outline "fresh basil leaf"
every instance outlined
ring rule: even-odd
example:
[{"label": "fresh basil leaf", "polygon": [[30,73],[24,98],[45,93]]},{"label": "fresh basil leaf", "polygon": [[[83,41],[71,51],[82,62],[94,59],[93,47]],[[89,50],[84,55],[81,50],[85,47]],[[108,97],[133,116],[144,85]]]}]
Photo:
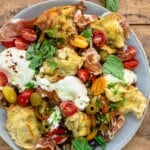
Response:
[{"label": "fresh basil leaf", "polygon": [[50,37],[55,37],[56,35],[56,31],[53,29],[49,29],[44,32]]},{"label": "fresh basil leaf", "polygon": [[47,58],[50,58],[54,56],[56,49],[53,45],[51,45],[47,55]]},{"label": "fresh basil leaf", "polygon": [[51,60],[49,64],[50,68],[54,71],[58,68],[58,64],[53,60]]},{"label": "fresh basil leaf", "polygon": [[38,67],[42,65],[42,58],[40,57],[34,57],[31,61],[29,65],[29,69],[30,68],[34,70],[38,68]]},{"label": "fresh basil leaf", "polygon": [[103,0],[104,6],[108,9],[113,12],[117,12],[118,11],[119,1],[120,0]]},{"label": "fresh basil leaf", "polygon": [[102,72],[105,74],[111,74],[115,77],[119,79],[124,80],[124,70],[122,62],[118,57],[114,55],[109,55],[111,56],[108,56],[107,60],[105,62],[102,67]]},{"label": "fresh basil leaf", "polygon": [[106,150],[106,144],[104,138],[100,136],[96,136],[98,137],[95,137],[96,142],[102,147],[102,150]]},{"label": "fresh basil leaf", "polygon": [[89,145],[87,140],[85,139],[87,138],[77,138],[79,139],[74,139],[73,142],[73,149],[76,150],[92,150],[91,146]]},{"label": "fresh basil leaf", "polygon": [[85,37],[89,43],[91,40],[92,34],[92,30],[93,29],[89,28],[87,29],[82,32],[81,31],[81,35]]},{"label": "fresh basil leaf", "polygon": [[33,89],[35,85],[34,86],[34,82],[29,82],[25,85],[26,87],[26,89]]}]

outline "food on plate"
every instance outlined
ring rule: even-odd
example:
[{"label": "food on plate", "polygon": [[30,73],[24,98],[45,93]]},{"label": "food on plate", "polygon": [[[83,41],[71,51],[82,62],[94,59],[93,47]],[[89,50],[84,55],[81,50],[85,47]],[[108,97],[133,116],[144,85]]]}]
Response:
[{"label": "food on plate", "polygon": [[6,128],[11,136],[13,140],[14,140],[17,145],[25,149],[34,149],[35,144],[36,144],[40,137],[40,132],[39,132],[37,119],[35,115],[34,110],[33,108],[29,106],[30,107],[24,107],[24,108],[20,106],[16,105],[12,105],[7,108],[7,115]]},{"label": "food on plate", "polygon": [[115,136],[124,125],[126,120],[125,114],[132,113],[139,119],[141,119],[147,106],[148,101],[136,85],[137,76],[134,70],[140,62],[136,56],[136,47],[133,45],[126,45],[126,39],[130,36],[128,23],[124,17],[117,13],[100,14],[97,16],[85,13],[86,8],[83,2],[76,5],[70,5],[55,7],[45,10],[42,14],[31,20],[21,19],[14,19],[4,26],[0,31],[0,40],[5,49],[0,54],[0,105],[7,110],[6,127],[9,134],[17,145],[24,149],[46,149],[50,150],[59,149],[76,150],[80,147],[85,150],[91,150],[97,145],[104,145],[115,137]]}]

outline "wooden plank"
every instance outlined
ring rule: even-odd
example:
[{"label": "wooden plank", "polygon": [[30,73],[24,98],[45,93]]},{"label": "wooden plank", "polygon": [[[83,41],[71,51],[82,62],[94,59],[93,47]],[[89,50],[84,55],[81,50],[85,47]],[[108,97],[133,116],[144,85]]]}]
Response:
[{"label": "wooden plank", "polygon": [[[120,0],[119,11],[122,14],[126,16],[130,24],[150,24],[150,5],[149,0]],[[0,0],[0,6],[3,6],[3,9],[0,9],[0,26],[1,26],[5,23],[12,17],[17,13],[23,9],[31,5],[39,2],[43,0],[28,0],[24,1],[16,0],[7,0],[7,3],[6,0]],[[87,1],[92,1],[98,4],[102,4],[101,1],[103,0],[89,0]]]},{"label": "wooden plank", "polygon": [[2,6],[2,9],[0,9],[0,26],[2,26],[4,24],[16,14],[25,8],[27,8],[27,7],[39,2],[43,0],[0,0],[0,6]]},{"label": "wooden plank", "polygon": [[124,15],[125,15],[130,24],[150,24],[150,0],[120,0],[119,12]]},{"label": "wooden plank", "polygon": [[141,42],[148,56],[150,56],[150,44],[148,39],[150,38],[149,34],[150,32],[150,25],[137,25],[139,26],[135,25],[131,25],[130,28],[134,30],[132,31],[134,31]]}]

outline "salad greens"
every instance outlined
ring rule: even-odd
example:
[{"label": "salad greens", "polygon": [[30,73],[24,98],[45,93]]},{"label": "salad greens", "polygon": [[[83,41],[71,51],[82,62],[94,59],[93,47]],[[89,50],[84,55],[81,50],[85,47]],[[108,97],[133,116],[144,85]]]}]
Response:
[{"label": "salad greens", "polygon": [[115,77],[119,79],[124,80],[124,68],[122,62],[118,57],[114,55],[109,55],[111,56],[108,56],[107,60],[105,62],[102,67],[102,72],[105,74],[111,74]]},{"label": "salad greens", "polygon": [[91,41],[92,33],[92,29],[90,28],[88,28],[82,32],[81,31],[81,35],[85,37],[89,43]]},{"label": "salad greens", "polygon": [[31,44],[27,50],[26,57],[27,60],[31,60],[30,61],[29,67],[34,70],[35,70],[42,65],[43,61],[48,58],[52,58],[54,56],[56,49],[49,40],[45,40],[44,42],[40,43],[41,42]]},{"label": "salad greens", "polygon": [[104,7],[105,7],[111,11],[113,12],[117,12],[118,11],[119,1],[120,0],[103,0]]},{"label": "salad greens", "polygon": [[87,138],[81,137],[83,138],[74,139],[73,142],[73,146],[74,150],[92,150],[91,146],[89,145],[87,140],[85,139]]},{"label": "salad greens", "polygon": [[98,137],[95,137],[96,142],[102,147],[102,150],[106,150],[106,144],[104,138],[100,136],[96,136]]}]

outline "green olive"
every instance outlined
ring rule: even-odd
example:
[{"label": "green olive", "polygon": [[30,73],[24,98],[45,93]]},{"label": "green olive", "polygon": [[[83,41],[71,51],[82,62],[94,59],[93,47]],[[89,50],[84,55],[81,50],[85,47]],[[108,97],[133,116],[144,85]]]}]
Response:
[{"label": "green olive", "polygon": [[44,134],[48,132],[50,128],[50,124],[46,121],[41,121],[43,122],[39,123],[39,126],[38,126],[41,133]]},{"label": "green olive", "polygon": [[100,52],[100,57],[102,62],[106,61],[106,60],[109,55],[107,51],[103,50],[101,51]]},{"label": "green olive", "polygon": [[42,99],[41,94],[37,92],[33,92],[30,97],[30,101],[32,105],[36,107],[40,105],[42,101]]},{"label": "green olive", "polygon": [[96,114],[97,110],[97,106],[94,104],[89,104],[86,108],[86,113],[90,115],[92,115]]},{"label": "green olive", "polygon": [[11,103],[15,103],[17,99],[17,95],[14,89],[10,86],[5,86],[2,91],[3,94],[5,99],[6,99],[7,102]]}]

